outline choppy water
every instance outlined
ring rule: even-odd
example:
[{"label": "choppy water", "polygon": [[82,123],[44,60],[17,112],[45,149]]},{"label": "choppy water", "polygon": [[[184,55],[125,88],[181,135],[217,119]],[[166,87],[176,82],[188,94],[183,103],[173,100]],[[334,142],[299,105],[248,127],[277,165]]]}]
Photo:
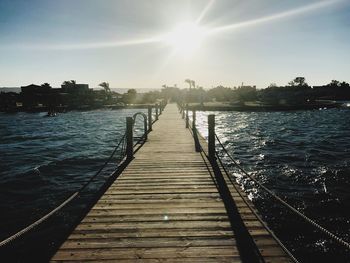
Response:
[{"label": "choppy water", "polygon": [[[346,109],[331,109],[326,110],[283,112],[210,112],[216,115],[216,133],[229,151],[247,171],[252,172],[257,179],[274,192],[320,224],[346,240],[350,242],[350,111]],[[264,218],[279,237],[302,262],[350,262],[350,251],[346,252],[342,247],[330,242],[328,238],[279,205],[270,197],[244,177],[237,169],[230,165],[230,170],[255,203]],[[207,135],[207,113],[198,113],[198,128],[203,135]],[[225,158],[226,164],[230,164],[229,160]]]},{"label": "choppy water", "polygon": [[[216,130],[218,135],[232,154],[239,160],[246,170],[253,172],[257,179],[289,202],[327,228],[345,239],[350,240],[350,110],[333,109],[318,111],[272,112],[210,112],[216,114]],[[81,186],[105,161],[124,132],[125,126],[125,117],[141,110],[100,110],[85,112],[69,112],[54,118],[47,118],[42,114],[19,113],[14,115],[0,114],[0,212],[0,238],[2,239],[30,223],[54,207]],[[230,166],[233,173],[257,206],[261,214],[281,239],[304,262],[350,262],[345,251],[277,204],[242,176],[234,167]],[[25,256],[18,258],[39,258],[35,252],[42,248],[49,254],[62,230],[74,220],[71,215],[76,214],[84,207],[84,203],[109,175],[115,166],[111,165],[88,190],[86,195],[63,211],[49,224],[45,225],[17,245],[16,251],[22,251]],[[205,136],[206,132],[206,113],[198,113],[198,128]]]},{"label": "choppy water", "polygon": [[[92,176],[96,173],[110,155],[125,131],[125,118],[130,117],[136,112],[145,112],[145,110],[99,110],[82,112],[76,111],[60,114],[56,117],[45,117],[46,113],[34,113],[0,114],[0,220],[1,224],[0,233],[1,240],[7,237],[36,220],[55,207],[77,190]],[[54,248],[55,242],[60,235],[59,231],[65,231],[67,226],[77,219],[76,215],[82,210],[89,199],[110,175],[115,168],[116,157],[88,188],[76,202],[66,208],[53,220],[58,225],[51,223],[20,241],[15,250],[22,251],[23,256],[16,254],[21,262],[27,262],[28,257],[36,259],[41,256],[45,259],[45,255],[35,254],[36,249],[50,253],[50,249]],[[142,127],[139,122],[136,126],[136,135],[142,133]],[[49,234],[53,238],[50,238],[44,234]]]}]

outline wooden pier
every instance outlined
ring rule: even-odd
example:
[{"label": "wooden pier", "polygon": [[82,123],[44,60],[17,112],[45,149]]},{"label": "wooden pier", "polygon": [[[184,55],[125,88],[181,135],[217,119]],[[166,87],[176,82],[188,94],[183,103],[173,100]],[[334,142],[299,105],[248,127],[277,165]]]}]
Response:
[{"label": "wooden pier", "polygon": [[[195,151],[194,139],[174,104],[169,104],[153,127],[153,131],[148,136],[148,140],[135,155],[133,160],[99,200],[61,246],[51,260],[53,262],[196,262],[245,262],[238,244],[238,235],[234,230],[225,205],[209,161],[203,154]],[[228,188],[246,228],[260,255],[258,262],[293,262],[259,218],[252,204],[238,188],[230,186]]]}]

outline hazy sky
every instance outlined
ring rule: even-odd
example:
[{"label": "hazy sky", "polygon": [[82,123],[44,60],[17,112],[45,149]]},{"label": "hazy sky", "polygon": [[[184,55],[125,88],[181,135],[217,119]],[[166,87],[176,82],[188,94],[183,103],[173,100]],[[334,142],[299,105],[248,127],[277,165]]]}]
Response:
[{"label": "hazy sky", "polygon": [[218,0],[214,1],[206,0],[187,1],[177,0],[123,0],[0,0],[0,86],[7,87],[47,82],[56,87],[66,80],[73,79],[80,83],[88,83],[92,89],[103,81],[109,82],[112,88],[160,88],[162,84],[172,85],[176,83],[180,87],[186,87],[185,78],[196,79],[196,83],[207,88],[218,85],[237,86],[243,82],[263,88],[272,83],[283,85],[297,76],[305,76],[308,83],[312,85],[324,84],[333,79],[350,81],[350,0],[317,1],[295,0]]}]

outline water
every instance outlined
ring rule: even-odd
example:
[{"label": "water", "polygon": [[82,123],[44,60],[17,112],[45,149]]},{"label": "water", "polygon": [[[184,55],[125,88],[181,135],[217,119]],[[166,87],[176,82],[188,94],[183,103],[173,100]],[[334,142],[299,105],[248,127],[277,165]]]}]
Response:
[{"label": "water", "polygon": [[[230,153],[234,156],[247,171],[252,172],[253,176],[278,195],[323,226],[349,242],[350,236],[350,111],[345,109],[332,109],[326,110],[283,112],[210,112],[216,115],[216,133]],[[224,158],[225,163],[230,166],[231,173],[253,201],[265,220],[288,248],[303,262],[350,262],[350,253],[307,224],[278,204],[232,166],[228,158]],[[207,113],[197,113],[198,130],[207,137]],[[222,151],[219,147],[220,155],[224,156]]]},{"label": "water", "polygon": [[[11,115],[0,113],[0,220],[1,224],[0,233],[0,239],[2,240],[38,219],[59,204],[77,190],[92,176],[96,173],[110,155],[125,132],[125,118],[143,110],[129,110],[123,110],[74,111],[62,114],[57,117],[45,117],[46,113],[19,113]],[[14,255],[7,251],[9,257],[19,257],[18,261],[24,261],[28,257],[39,258],[35,253],[36,249],[45,248],[47,255],[43,252],[42,261],[54,249],[60,236],[60,232],[69,231],[68,226],[78,219],[79,213],[85,208],[86,204],[97,190],[115,169],[118,155],[111,162],[81,196],[78,200],[60,212],[53,220],[57,225],[51,223],[34,233],[17,244]],[[136,135],[142,135],[143,125],[139,118],[136,127]],[[49,240],[45,233],[53,237]],[[22,252],[20,256],[16,254],[18,250]],[[33,245],[30,240],[36,240]]]},{"label": "water", "polygon": [[[216,117],[216,130],[218,135],[235,158],[239,160],[245,169],[252,172],[257,179],[280,196],[322,225],[346,240],[350,241],[350,110],[332,109],[317,111],[273,112],[212,112]],[[54,118],[45,117],[43,113],[0,114],[0,236],[1,240],[36,220],[62,201],[75,191],[98,170],[113,149],[124,132],[126,116],[131,116],[139,110],[99,110],[84,112],[69,112]],[[251,198],[268,224],[302,262],[350,262],[349,256],[343,249],[278,205],[258,188],[243,177],[234,167],[230,165],[230,170]],[[79,215],[98,188],[116,166],[112,163],[87,190],[85,194],[62,211],[50,221],[13,245],[14,249],[6,251],[6,255],[16,256],[17,260],[26,262],[28,258],[43,260],[53,252],[64,232],[69,230],[69,225],[79,219]],[[206,135],[206,113],[200,112],[197,115],[199,131]],[[139,134],[143,125],[137,125]]]}]

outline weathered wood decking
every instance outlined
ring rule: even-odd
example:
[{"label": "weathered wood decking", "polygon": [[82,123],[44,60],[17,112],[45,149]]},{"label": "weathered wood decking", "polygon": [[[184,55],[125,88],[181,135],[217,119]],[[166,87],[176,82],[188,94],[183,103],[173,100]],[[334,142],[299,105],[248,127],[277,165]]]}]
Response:
[{"label": "weathered wood decking", "polygon": [[[75,229],[53,257],[52,262],[66,261],[97,262],[241,262],[239,251],[236,246],[235,236],[231,228],[223,202],[207,167],[209,162],[194,150],[194,142],[189,130],[185,129],[184,123],[175,105],[169,104],[153,127],[153,131],[149,135],[148,141],[137,153],[134,159]],[[241,196],[238,189],[230,186],[230,190],[245,224],[257,245],[266,262],[290,262],[288,257],[252,211],[246,204],[245,196]]]}]

